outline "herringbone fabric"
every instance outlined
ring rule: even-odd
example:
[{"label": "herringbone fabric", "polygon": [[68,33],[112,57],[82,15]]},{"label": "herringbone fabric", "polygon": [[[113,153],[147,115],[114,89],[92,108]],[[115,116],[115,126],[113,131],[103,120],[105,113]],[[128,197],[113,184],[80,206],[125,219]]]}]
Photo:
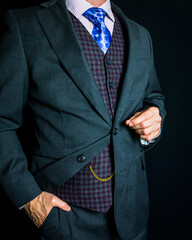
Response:
[{"label": "herringbone fabric", "polygon": [[[115,112],[115,108],[118,95],[119,85],[123,72],[125,49],[125,43],[122,26],[115,15],[115,24],[111,44],[106,55],[102,51],[92,37],[80,22],[71,13],[71,18],[75,28],[80,43],[87,62],[94,78],[109,114],[113,118]],[[113,165],[113,151],[111,146],[107,146],[88,164],[62,186],[53,193],[65,201],[81,207],[100,212],[107,212],[113,204],[112,187],[113,180],[102,182],[97,180],[90,171],[89,166],[91,164],[96,174],[101,178],[108,178],[112,173],[114,168]]]}]

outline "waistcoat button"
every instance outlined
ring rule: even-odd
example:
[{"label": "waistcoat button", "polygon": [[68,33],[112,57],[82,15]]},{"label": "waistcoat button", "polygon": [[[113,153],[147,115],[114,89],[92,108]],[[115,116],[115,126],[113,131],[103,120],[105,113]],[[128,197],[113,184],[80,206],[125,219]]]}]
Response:
[{"label": "waistcoat button", "polygon": [[112,82],[109,82],[109,87],[114,87],[114,82],[110,81]]},{"label": "waistcoat button", "polygon": [[108,65],[112,65],[113,63],[111,60],[107,59],[106,60],[106,64]]}]

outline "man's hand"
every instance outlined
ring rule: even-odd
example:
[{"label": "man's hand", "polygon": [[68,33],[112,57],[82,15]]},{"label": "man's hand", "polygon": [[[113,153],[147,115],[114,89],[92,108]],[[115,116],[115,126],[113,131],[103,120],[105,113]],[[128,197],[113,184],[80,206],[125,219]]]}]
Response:
[{"label": "man's hand", "polygon": [[43,192],[30,202],[26,204],[24,208],[28,215],[30,217],[37,227],[41,227],[41,226],[53,207],[58,207],[65,211],[70,211],[71,209],[69,205],[65,202],[60,199],[54,195],[47,192]]},{"label": "man's hand", "polygon": [[147,141],[150,141],[158,136],[160,132],[161,124],[162,119],[159,113],[159,109],[156,107],[151,107],[146,110],[141,111],[136,113],[129,119],[125,122],[131,129],[135,129],[136,133],[140,135],[140,139],[141,138]]}]

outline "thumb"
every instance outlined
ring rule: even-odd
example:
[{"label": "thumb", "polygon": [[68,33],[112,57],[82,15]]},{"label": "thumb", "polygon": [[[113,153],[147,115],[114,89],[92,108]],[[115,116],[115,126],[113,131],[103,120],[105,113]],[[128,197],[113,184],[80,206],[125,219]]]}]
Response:
[{"label": "thumb", "polygon": [[57,207],[60,208],[65,211],[70,211],[71,209],[71,208],[67,203],[56,196],[55,195],[52,202],[53,206],[53,207]]}]

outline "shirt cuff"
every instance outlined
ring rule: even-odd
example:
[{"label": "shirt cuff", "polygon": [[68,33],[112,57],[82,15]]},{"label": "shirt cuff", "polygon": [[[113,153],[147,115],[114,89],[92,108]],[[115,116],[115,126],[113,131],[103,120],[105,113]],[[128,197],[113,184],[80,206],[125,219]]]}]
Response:
[{"label": "shirt cuff", "polygon": [[22,210],[25,206],[25,205],[21,207],[19,207],[19,210]]}]

